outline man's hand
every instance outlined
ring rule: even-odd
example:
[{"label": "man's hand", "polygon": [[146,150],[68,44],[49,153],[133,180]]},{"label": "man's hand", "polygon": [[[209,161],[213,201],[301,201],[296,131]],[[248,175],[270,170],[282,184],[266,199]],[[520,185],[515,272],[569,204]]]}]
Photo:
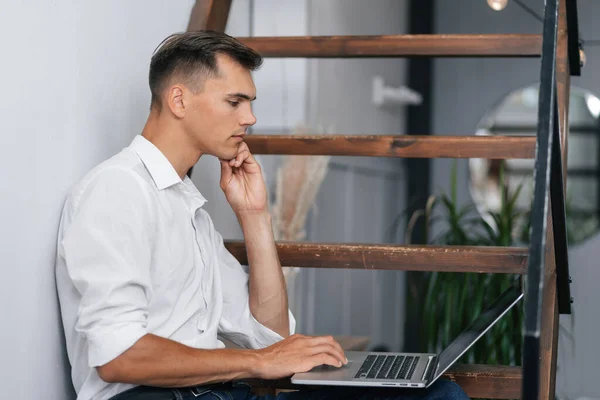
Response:
[{"label": "man's hand", "polygon": [[341,347],[331,336],[326,336],[312,337],[296,334],[264,349],[258,350],[260,360],[257,373],[261,379],[275,379],[287,377],[300,372],[306,372],[317,366],[326,365],[337,367],[347,364],[347,360]]},{"label": "man's hand", "polygon": [[267,194],[265,185],[260,166],[256,161],[250,152],[246,142],[241,142],[238,153],[234,159],[230,160],[220,160],[221,166],[221,175],[220,186],[224,193],[234,212],[239,216],[246,212],[257,213],[267,211]]}]

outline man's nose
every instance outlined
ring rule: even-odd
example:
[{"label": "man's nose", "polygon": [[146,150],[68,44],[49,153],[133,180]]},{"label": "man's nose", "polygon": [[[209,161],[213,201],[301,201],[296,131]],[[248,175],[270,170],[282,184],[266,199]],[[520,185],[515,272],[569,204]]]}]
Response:
[{"label": "man's nose", "polygon": [[249,107],[247,112],[244,113],[240,122],[240,125],[247,126],[251,126],[255,124],[257,120],[251,108]]}]

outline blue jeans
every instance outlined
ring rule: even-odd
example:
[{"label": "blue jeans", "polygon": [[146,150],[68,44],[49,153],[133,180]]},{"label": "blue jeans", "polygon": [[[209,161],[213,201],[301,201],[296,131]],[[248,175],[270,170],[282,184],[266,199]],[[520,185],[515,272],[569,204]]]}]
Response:
[{"label": "blue jeans", "polygon": [[189,389],[173,389],[142,387],[137,387],[111,398],[111,400],[339,400],[343,399],[356,400],[438,400],[446,399],[451,400],[464,400],[469,398],[457,384],[446,380],[439,380],[427,389],[366,388],[334,387],[325,387],[318,389],[303,390],[292,392],[285,392],[277,395],[257,396],[251,393],[249,386],[243,383],[231,383],[224,385],[212,385]]}]

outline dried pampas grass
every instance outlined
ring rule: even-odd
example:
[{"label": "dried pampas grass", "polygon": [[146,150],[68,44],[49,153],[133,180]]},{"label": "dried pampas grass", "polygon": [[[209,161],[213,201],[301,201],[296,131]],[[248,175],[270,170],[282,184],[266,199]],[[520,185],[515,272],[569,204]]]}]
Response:
[{"label": "dried pampas grass", "polygon": [[[326,175],[330,156],[299,156],[289,155],[282,157],[282,162],[276,173],[275,192],[275,198],[271,208],[275,236],[276,240],[295,241],[304,240],[306,236],[305,227],[307,217],[310,210],[313,206],[319,189]],[[294,134],[307,134],[307,128],[302,127],[296,129]]]},{"label": "dried pampas grass", "polygon": [[[282,162],[276,173],[275,196],[271,209],[275,240],[288,241],[303,241],[306,237],[305,225],[309,211],[313,208],[317,193],[326,175],[330,156],[300,156],[288,155],[282,157]],[[294,298],[294,279],[300,268],[284,268],[284,274],[288,288],[290,307]],[[293,132],[297,135],[308,134],[308,128],[300,127]]]},{"label": "dried pampas grass", "polygon": [[320,186],[326,175],[329,157],[321,156],[285,156],[282,165],[278,170],[276,177],[276,195],[273,207],[275,233],[277,240],[296,241],[303,241],[306,237],[305,226],[307,217],[310,210],[314,205],[315,198]]}]

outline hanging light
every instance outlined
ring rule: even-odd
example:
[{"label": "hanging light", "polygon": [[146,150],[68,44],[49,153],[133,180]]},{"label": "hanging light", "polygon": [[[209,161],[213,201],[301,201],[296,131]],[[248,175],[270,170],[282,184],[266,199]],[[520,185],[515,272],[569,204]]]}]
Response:
[{"label": "hanging light", "polygon": [[507,5],[508,0],[487,0],[487,2],[490,7],[491,8],[496,11],[500,11],[504,9]]}]

